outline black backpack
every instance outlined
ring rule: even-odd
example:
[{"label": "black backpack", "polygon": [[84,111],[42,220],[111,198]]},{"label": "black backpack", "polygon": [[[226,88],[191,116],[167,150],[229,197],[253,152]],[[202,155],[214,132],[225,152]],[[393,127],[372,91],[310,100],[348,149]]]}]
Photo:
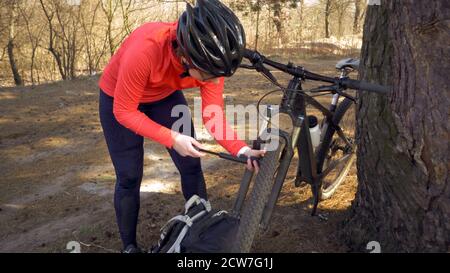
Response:
[{"label": "black backpack", "polygon": [[151,248],[151,253],[228,253],[232,252],[232,243],[235,241],[239,223],[239,220],[223,210],[212,210],[209,202],[195,195],[188,200],[185,206],[185,213],[172,218],[161,230],[161,236],[157,245]]}]

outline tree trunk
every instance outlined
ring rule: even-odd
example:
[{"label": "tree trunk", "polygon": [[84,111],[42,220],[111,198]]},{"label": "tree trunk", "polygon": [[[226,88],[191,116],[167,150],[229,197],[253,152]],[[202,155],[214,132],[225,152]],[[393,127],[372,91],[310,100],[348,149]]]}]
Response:
[{"label": "tree trunk", "polygon": [[[49,45],[47,49],[53,56],[58,66],[58,69],[61,76],[63,80],[67,80],[67,74],[65,69],[64,58],[65,55],[61,56],[61,54],[55,49],[54,44],[55,44],[55,40],[57,36],[53,28],[52,17],[53,19],[54,13],[50,14],[45,6],[43,1],[41,0],[40,0],[40,4],[48,22],[49,30]],[[64,46],[63,42],[61,46]]]},{"label": "tree trunk", "polygon": [[337,32],[337,36],[339,39],[343,36],[344,30],[344,17],[347,15],[346,12],[349,6],[350,2],[347,0],[341,0],[334,4],[337,17],[337,23],[338,27]]},{"label": "tree trunk", "polygon": [[255,41],[255,50],[259,49],[258,48],[259,34],[260,14],[261,10],[260,0],[257,0],[256,6],[257,10],[256,24]]},{"label": "tree trunk", "polygon": [[[265,41],[264,43],[266,47],[272,48],[273,46],[273,39],[269,39],[268,37],[272,37],[272,20],[266,20],[266,25],[267,25],[265,33]],[[268,5],[268,13],[267,18],[270,18],[271,14],[271,5]]]},{"label": "tree trunk", "polygon": [[17,67],[15,58],[14,53],[14,43],[12,39],[10,39],[7,46],[7,50],[9,59],[10,65],[12,72],[15,85],[18,86],[22,85],[23,83],[21,75],[20,75]]},{"label": "tree trunk", "polygon": [[276,29],[277,33],[277,43],[279,48],[281,48],[282,47],[284,30],[283,23],[283,14],[282,7],[281,3],[276,2],[273,6],[273,15],[272,19]]},{"label": "tree trunk", "polygon": [[299,7],[300,11],[299,16],[300,26],[298,32],[299,30],[299,40],[302,44],[303,42],[303,31],[304,21],[303,23],[304,17],[304,0],[300,0],[299,3]]},{"label": "tree trunk", "polygon": [[114,7],[113,8],[113,3],[111,0],[107,0],[105,4],[103,1],[101,7],[105,14],[107,22],[106,38],[107,38],[109,46],[109,51],[111,58],[114,54],[115,48],[114,40],[112,32],[112,27],[113,21],[117,7],[118,7],[117,3],[114,3]]},{"label": "tree trunk", "polygon": [[325,13],[325,38],[330,38],[329,23],[329,19],[331,12],[331,0],[326,0]]},{"label": "tree trunk", "polygon": [[353,29],[353,34],[356,34],[360,33],[360,26],[359,24],[361,16],[361,0],[354,0],[355,10],[354,16]]},{"label": "tree trunk", "polygon": [[447,0],[425,1],[382,1],[380,6],[369,6],[364,29],[364,41],[361,55],[362,69],[360,76],[363,80],[393,85],[393,93],[388,96],[377,95],[363,92],[360,97],[357,122],[358,156],[357,162],[359,185],[349,220],[344,224],[343,235],[348,245],[355,251],[364,251],[368,241],[379,241],[382,252],[450,252],[450,184],[448,180],[449,144],[449,127],[448,119],[450,106],[448,92],[449,88],[450,50],[448,46],[450,9]]},{"label": "tree trunk", "polygon": [[32,6],[32,11],[31,13],[27,13],[25,9],[19,7],[19,9],[21,13],[21,17],[20,17],[24,22],[26,27],[30,45],[31,45],[30,67],[30,75],[31,85],[34,86],[35,84],[34,70],[36,54],[37,49],[39,45],[40,35],[43,31],[39,31],[39,33],[33,33],[33,31],[30,26],[30,22],[29,18],[32,18],[35,5]]},{"label": "tree trunk", "polygon": [[11,7],[11,11],[9,21],[9,35],[7,47],[7,51],[9,59],[10,66],[13,76],[14,82],[16,86],[19,86],[23,84],[23,81],[21,75],[20,75],[18,70],[14,53],[14,49],[15,45],[14,46],[15,28],[15,16],[16,5],[13,3]]},{"label": "tree trunk", "polygon": [[31,76],[31,81],[33,87],[35,84],[34,71],[35,59],[37,47],[33,47],[35,46],[33,44],[31,58],[30,70]]},{"label": "tree trunk", "polygon": [[343,22],[345,14],[345,13],[344,9],[342,12],[339,12],[338,17],[338,38],[340,39],[343,35]]}]

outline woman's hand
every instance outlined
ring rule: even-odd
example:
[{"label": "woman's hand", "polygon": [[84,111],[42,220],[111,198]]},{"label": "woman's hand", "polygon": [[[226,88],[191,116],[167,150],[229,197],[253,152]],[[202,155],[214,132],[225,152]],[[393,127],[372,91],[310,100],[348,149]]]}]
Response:
[{"label": "woman's hand", "polygon": [[250,158],[253,157],[258,157],[256,158],[264,157],[264,156],[266,152],[265,150],[249,150],[244,153],[248,158],[247,163],[247,169],[251,171],[254,171],[256,175],[259,171],[259,166],[257,161],[255,160],[252,161]]},{"label": "woman's hand", "polygon": [[198,141],[193,138],[192,137],[180,134],[176,134],[173,138],[173,144],[172,148],[176,151],[182,156],[184,157],[189,156],[196,158],[202,157],[206,155],[205,154],[200,152],[194,148],[194,146],[199,148],[204,149],[204,148]]}]

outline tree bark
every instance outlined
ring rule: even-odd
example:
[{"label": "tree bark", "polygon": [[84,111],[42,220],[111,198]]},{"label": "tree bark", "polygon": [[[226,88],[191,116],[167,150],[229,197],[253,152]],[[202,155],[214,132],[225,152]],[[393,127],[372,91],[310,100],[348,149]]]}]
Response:
[{"label": "tree bark", "polygon": [[64,56],[60,56],[62,55],[56,50],[54,46],[56,37],[57,36],[53,28],[53,24],[52,21],[54,14],[50,14],[45,6],[43,0],[39,0],[43,11],[48,22],[49,30],[49,45],[47,49],[53,56],[58,66],[58,70],[63,80],[67,80],[67,75],[65,69],[64,60]]},{"label": "tree bark", "polygon": [[118,6],[116,2],[112,3],[114,2],[111,0],[107,0],[105,4],[102,0],[102,6],[101,4],[102,9],[105,14],[107,22],[106,39],[107,37],[109,47],[109,51],[111,58],[114,54],[116,46],[114,42],[114,38],[112,33],[113,31],[112,27],[115,14],[116,10]]},{"label": "tree bark", "polygon": [[260,0],[257,0],[256,5],[257,12],[256,17],[256,23],[255,40],[255,50],[258,50],[259,33],[260,15],[261,9]]},{"label": "tree bark", "polygon": [[43,28],[42,28],[36,33],[35,29],[31,28],[30,18],[34,17],[35,5],[36,3],[34,2],[30,9],[32,11],[28,12],[27,13],[26,8],[21,8],[19,5],[19,10],[21,14],[21,18],[25,24],[26,29],[27,31],[29,42],[31,46],[30,67],[30,78],[32,86],[36,85],[35,84],[35,71],[34,73],[35,67],[35,61],[37,49],[39,45],[39,41],[40,41]]},{"label": "tree bark", "polygon": [[299,7],[300,11],[299,15],[300,25],[298,32],[299,30],[299,41],[302,42],[303,42],[303,31],[304,21],[303,23],[304,17],[304,0],[300,0],[299,3]]},{"label": "tree bark", "polygon": [[331,0],[326,0],[325,11],[325,38],[330,38],[329,23],[329,19],[331,12]]},{"label": "tree bark", "polygon": [[16,86],[19,86],[23,84],[23,81],[21,76],[18,70],[14,53],[15,43],[14,45],[15,34],[15,30],[16,4],[12,3],[11,7],[11,11],[9,21],[9,35],[8,39],[7,50],[10,66],[13,76],[14,82]]},{"label": "tree bark", "polygon": [[346,17],[349,6],[350,8],[351,1],[347,0],[342,0],[340,1],[339,1],[334,4],[337,15],[338,23],[338,29],[337,34],[338,32],[338,38],[341,38],[344,34],[344,18]]},{"label": "tree bark", "polygon": [[22,85],[23,83],[21,75],[20,75],[17,67],[15,58],[14,53],[14,44],[13,40],[10,39],[7,46],[7,50],[9,59],[10,65],[12,72],[15,85],[18,86]]},{"label": "tree bark", "polygon": [[282,47],[284,35],[283,18],[283,13],[282,8],[283,10],[282,4],[279,2],[275,2],[273,5],[273,15],[272,19],[276,29],[277,33],[277,35],[278,47]]},{"label": "tree bark", "polygon": [[355,9],[353,27],[353,34],[357,34],[360,33],[360,28],[361,10],[361,0],[354,0]]},{"label": "tree bark", "polygon": [[450,36],[450,7],[446,0],[426,1],[381,1],[381,6],[369,6],[364,29],[364,38],[361,56],[362,68],[360,76],[363,80],[392,85],[394,91],[388,96],[378,95],[365,92],[361,93],[358,109],[357,125],[358,155],[357,163],[359,184],[356,198],[353,204],[349,220],[344,223],[343,237],[352,250],[363,251],[369,241],[379,241],[382,252],[450,252],[450,184],[448,180],[449,144],[449,127],[448,119],[450,106],[448,92],[449,88],[450,50],[448,43]]}]

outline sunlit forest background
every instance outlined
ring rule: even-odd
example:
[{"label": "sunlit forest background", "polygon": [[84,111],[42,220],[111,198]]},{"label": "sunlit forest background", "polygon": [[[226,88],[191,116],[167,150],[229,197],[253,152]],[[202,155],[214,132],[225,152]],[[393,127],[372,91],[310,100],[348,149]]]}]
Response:
[{"label": "sunlit forest background", "polygon": [[[0,5],[0,86],[23,85],[34,85],[61,80],[67,80],[82,76],[93,75],[100,73],[123,40],[137,27],[146,22],[159,21],[176,21],[187,5],[183,1],[139,0],[1,0]],[[240,17],[247,33],[248,47],[270,54],[291,57],[307,57],[335,55],[351,55],[358,51],[361,45],[363,19],[367,5],[365,0],[224,0]]]}]

